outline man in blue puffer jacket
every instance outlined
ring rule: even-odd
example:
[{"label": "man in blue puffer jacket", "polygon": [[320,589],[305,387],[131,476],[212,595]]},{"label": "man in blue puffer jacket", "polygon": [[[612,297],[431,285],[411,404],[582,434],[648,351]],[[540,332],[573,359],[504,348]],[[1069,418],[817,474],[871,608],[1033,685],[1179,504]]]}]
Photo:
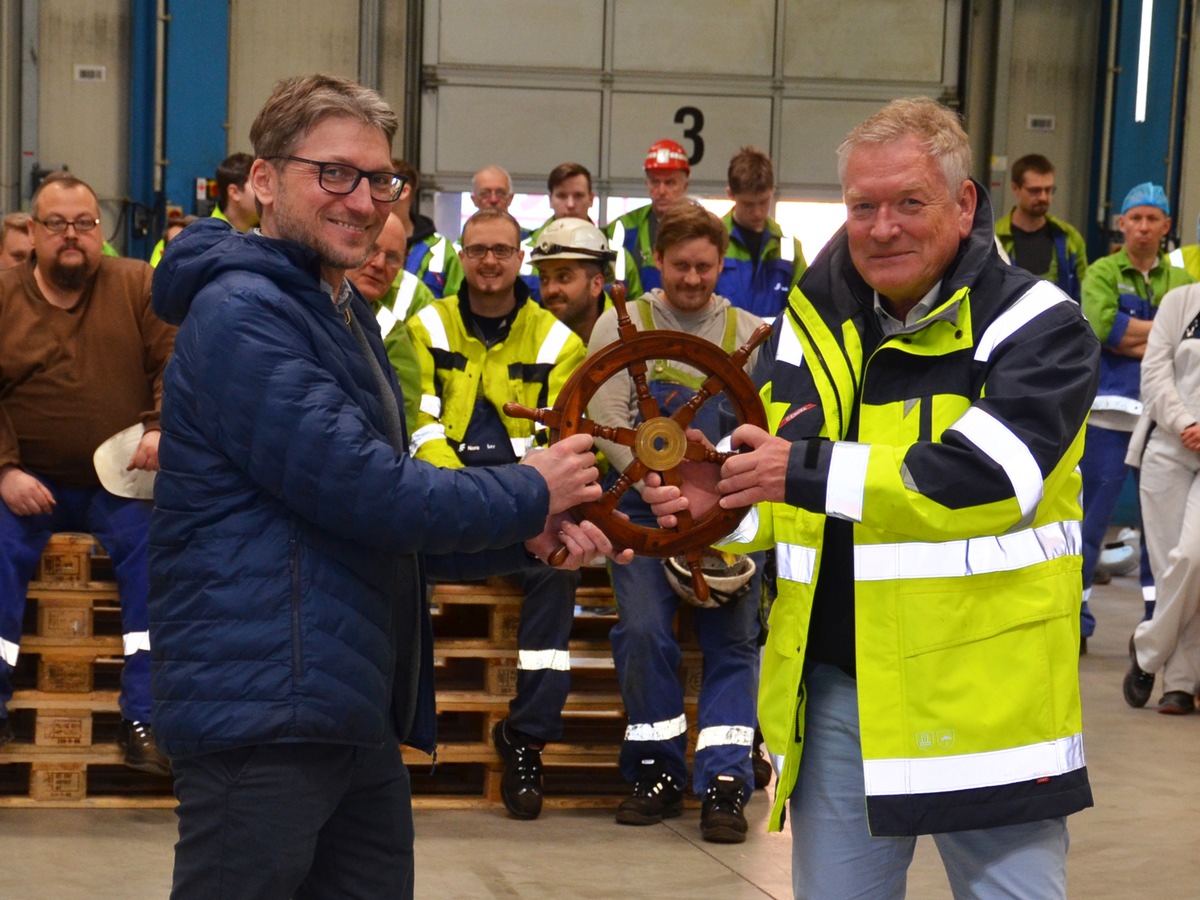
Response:
[{"label": "man in blue puffer jacket", "polygon": [[364,260],[404,183],[390,162],[397,117],[375,92],[329,75],[281,81],[250,130],[256,154],[250,177],[261,206],[261,230],[245,236],[202,222],[169,247],[154,279],[154,308],[163,319],[181,325],[176,356],[166,375],[160,472],[150,539],[154,711],[160,744],[175,763],[180,839],[177,847],[172,897],[396,897],[413,895],[413,833],[409,784],[398,744],[433,748],[432,638],[424,588],[426,571],[461,579],[517,569],[566,545],[571,567],[612,548],[590,522],[578,527],[559,514],[579,502],[601,496],[588,436],[570,437],[521,465],[448,471],[408,457],[402,399],[371,310],[343,275]]}]

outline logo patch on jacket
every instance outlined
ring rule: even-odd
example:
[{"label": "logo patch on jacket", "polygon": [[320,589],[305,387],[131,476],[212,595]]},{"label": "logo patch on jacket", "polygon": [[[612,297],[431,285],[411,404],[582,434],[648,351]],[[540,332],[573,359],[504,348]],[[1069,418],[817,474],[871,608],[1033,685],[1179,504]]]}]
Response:
[{"label": "logo patch on jacket", "polygon": [[808,403],[791,411],[781,420],[779,427],[780,430],[800,415],[814,408],[815,403]]},{"label": "logo patch on jacket", "polygon": [[955,729],[941,729],[935,732],[927,731],[916,733],[916,743],[919,749],[927,752],[933,750],[936,744],[940,749],[947,750],[953,746],[955,741]]}]

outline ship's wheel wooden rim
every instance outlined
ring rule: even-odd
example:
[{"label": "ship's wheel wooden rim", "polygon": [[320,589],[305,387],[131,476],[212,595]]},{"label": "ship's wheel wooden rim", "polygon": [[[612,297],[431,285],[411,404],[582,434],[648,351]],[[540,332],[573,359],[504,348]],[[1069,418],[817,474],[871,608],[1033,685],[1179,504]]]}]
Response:
[{"label": "ship's wheel wooden rim", "polygon": [[[746,508],[724,509],[717,505],[696,518],[684,511],[673,529],[639,525],[615,513],[622,496],[651,471],[659,472],[666,484],[680,484],[684,461],[721,465],[731,454],[715,451],[702,442],[689,439],[686,433],[700,407],[724,393],[739,424],[751,424],[767,429],[766,414],[754,385],[744,367],[752,351],[769,336],[772,327],[762,324],[744,345],[730,354],[714,344],[693,335],[669,330],[638,331],[626,314],[622,285],[612,291],[618,315],[618,340],[585,359],[561,390],[554,408],[535,410],[506,403],[505,414],[534,419],[550,428],[552,442],[581,432],[628,447],[634,458],[600,500],[574,507],[574,516],[594,522],[617,546],[633,548],[638,555],[664,558],[682,555],[698,564],[693,569],[694,586],[707,595],[706,585],[701,588],[698,563],[701,552],[731,532],[746,514]],[[696,394],[671,416],[664,416],[650,390],[646,375],[651,364],[664,360],[680,362],[700,371],[705,379]],[[633,381],[641,421],[636,427],[612,426],[586,418],[587,408],[601,386],[620,372],[628,372]]]}]

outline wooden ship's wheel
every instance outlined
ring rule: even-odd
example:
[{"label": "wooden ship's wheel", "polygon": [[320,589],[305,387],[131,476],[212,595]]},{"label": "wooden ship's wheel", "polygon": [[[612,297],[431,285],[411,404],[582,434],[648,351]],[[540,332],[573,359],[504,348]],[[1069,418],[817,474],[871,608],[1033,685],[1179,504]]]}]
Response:
[{"label": "wooden ship's wheel", "polygon": [[[686,460],[721,465],[731,454],[718,452],[699,441],[688,439],[686,432],[702,405],[724,392],[739,424],[749,423],[767,428],[765,411],[757,392],[744,367],[752,351],[771,334],[771,326],[763,323],[743,346],[727,356],[723,349],[696,336],[672,330],[638,331],[627,313],[624,285],[617,284],[611,292],[618,317],[618,340],[587,358],[561,389],[555,407],[535,410],[511,402],[503,410],[509,416],[536,420],[550,429],[551,442],[581,432],[631,448],[635,458],[599,500],[574,507],[573,515],[593,521],[617,546],[633,548],[639,555],[658,557],[685,556],[692,573],[693,589],[700,600],[708,599],[708,586],[700,571],[701,552],[737,527],[747,508],[724,509],[716,506],[697,518],[684,510],[675,529],[642,526],[614,514],[622,495],[649,472],[659,472],[665,484],[681,484],[680,465]],[[662,359],[683,362],[707,376],[696,394],[671,416],[664,416],[647,383],[647,361]],[[612,427],[586,418],[586,409],[600,386],[620,371],[627,371],[632,378],[642,421],[635,427]],[[567,553],[563,547],[551,559],[551,564],[560,563]]]}]

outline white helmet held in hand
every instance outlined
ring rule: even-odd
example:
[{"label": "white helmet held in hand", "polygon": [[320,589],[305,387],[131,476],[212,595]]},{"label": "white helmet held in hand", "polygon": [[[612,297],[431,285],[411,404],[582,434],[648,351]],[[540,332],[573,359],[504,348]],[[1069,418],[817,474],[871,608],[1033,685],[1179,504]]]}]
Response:
[{"label": "white helmet held in hand", "polygon": [[667,579],[676,593],[690,604],[702,608],[713,608],[738,603],[749,595],[756,567],[754,562],[749,556],[722,552],[710,548],[703,553],[701,559],[701,573],[709,587],[709,598],[703,602],[697,597],[692,586],[692,574],[685,556],[671,557],[663,561]]}]

